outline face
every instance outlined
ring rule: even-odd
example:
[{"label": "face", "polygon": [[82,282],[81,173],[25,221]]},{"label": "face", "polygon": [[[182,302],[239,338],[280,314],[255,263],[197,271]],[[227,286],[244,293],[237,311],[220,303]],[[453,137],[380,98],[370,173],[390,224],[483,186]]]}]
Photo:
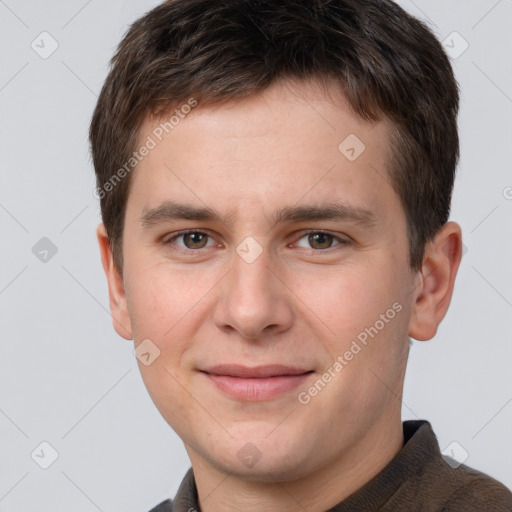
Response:
[{"label": "face", "polygon": [[216,106],[196,106],[160,142],[154,133],[161,121],[145,120],[140,132],[141,145],[151,137],[157,144],[139,163],[133,175],[126,211],[123,242],[125,311],[122,306],[116,315],[125,326],[124,335],[144,347],[139,367],[148,390],[159,411],[185,443],[190,459],[224,471],[263,481],[272,478],[290,479],[302,477],[357,449],[400,417],[400,400],[409,343],[408,335],[417,274],[410,270],[405,212],[388,179],[389,125],[384,121],[368,124],[355,116],[342,96],[330,100],[313,83],[291,88],[282,82],[251,98]]}]

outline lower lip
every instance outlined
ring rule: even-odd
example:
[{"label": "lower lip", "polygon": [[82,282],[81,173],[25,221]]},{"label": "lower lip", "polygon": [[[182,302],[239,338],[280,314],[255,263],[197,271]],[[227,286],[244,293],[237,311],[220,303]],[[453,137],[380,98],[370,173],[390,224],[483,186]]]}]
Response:
[{"label": "lower lip", "polygon": [[259,401],[269,399],[291,390],[297,387],[301,384],[310,376],[311,372],[306,374],[270,377],[266,378],[242,378],[227,376],[214,375],[205,373],[206,376],[224,393],[235,398],[247,401]]}]

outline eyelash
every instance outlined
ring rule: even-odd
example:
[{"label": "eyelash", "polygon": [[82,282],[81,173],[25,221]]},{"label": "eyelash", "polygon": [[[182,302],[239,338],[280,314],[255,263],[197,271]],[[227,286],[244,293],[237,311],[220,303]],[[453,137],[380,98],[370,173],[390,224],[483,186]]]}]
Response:
[{"label": "eyelash", "polygon": [[[180,252],[184,254],[197,255],[201,249],[205,249],[206,247],[198,249],[189,249],[175,246],[172,242],[177,239],[187,234],[195,234],[193,233],[203,234],[212,239],[213,237],[206,232],[192,229],[193,230],[185,230],[178,232],[171,237],[163,241],[164,245],[169,247],[170,250],[174,252]],[[342,238],[324,230],[310,230],[301,233],[301,236],[296,240],[298,241],[307,236],[313,234],[321,234],[330,236],[339,243],[326,249],[318,249],[310,248],[310,250],[319,253],[326,253],[339,246],[347,246],[351,244],[351,240]]]}]

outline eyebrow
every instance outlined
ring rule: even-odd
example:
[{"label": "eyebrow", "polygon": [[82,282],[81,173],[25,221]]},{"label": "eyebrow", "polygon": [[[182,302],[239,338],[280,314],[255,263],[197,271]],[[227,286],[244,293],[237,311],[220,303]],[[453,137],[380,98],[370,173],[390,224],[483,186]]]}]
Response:
[{"label": "eyebrow", "polygon": [[[267,221],[272,225],[293,222],[297,223],[306,221],[337,220],[350,221],[368,228],[374,227],[377,223],[377,217],[373,212],[367,209],[346,204],[338,203],[324,203],[320,205],[306,205],[285,207],[273,213],[270,217],[266,216]],[[144,209],[140,221],[141,229],[148,229],[154,226],[177,220],[210,221],[217,221],[229,225],[235,216],[235,211],[228,212],[224,217],[214,210],[208,207],[200,207],[172,201],[167,201],[154,208],[150,209]]]}]

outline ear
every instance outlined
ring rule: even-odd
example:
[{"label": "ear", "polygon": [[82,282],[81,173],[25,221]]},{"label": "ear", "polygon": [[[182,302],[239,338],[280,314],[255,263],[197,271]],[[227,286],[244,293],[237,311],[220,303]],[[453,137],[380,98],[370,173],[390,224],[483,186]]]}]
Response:
[{"label": "ear", "polygon": [[420,341],[430,340],[435,336],[438,327],[445,316],[451,300],[456,276],[462,256],[462,238],[460,226],[454,222],[448,222],[440,230],[432,241],[426,244],[422,270],[418,274],[418,284],[415,291],[415,301],[413,305],[411,319],[409,325],[409,336]]},{"label": "ear", "polygon": [[124,284],[122,276],[114,262],[113,256],[105,226],[101,222],[98,226],[96,231],[101,255],[101,259],[108,283],[110,308],[114,327],[117,333],[122,337],[128,340],[133,339],[132,329],[130,317],[128,313]]}]

